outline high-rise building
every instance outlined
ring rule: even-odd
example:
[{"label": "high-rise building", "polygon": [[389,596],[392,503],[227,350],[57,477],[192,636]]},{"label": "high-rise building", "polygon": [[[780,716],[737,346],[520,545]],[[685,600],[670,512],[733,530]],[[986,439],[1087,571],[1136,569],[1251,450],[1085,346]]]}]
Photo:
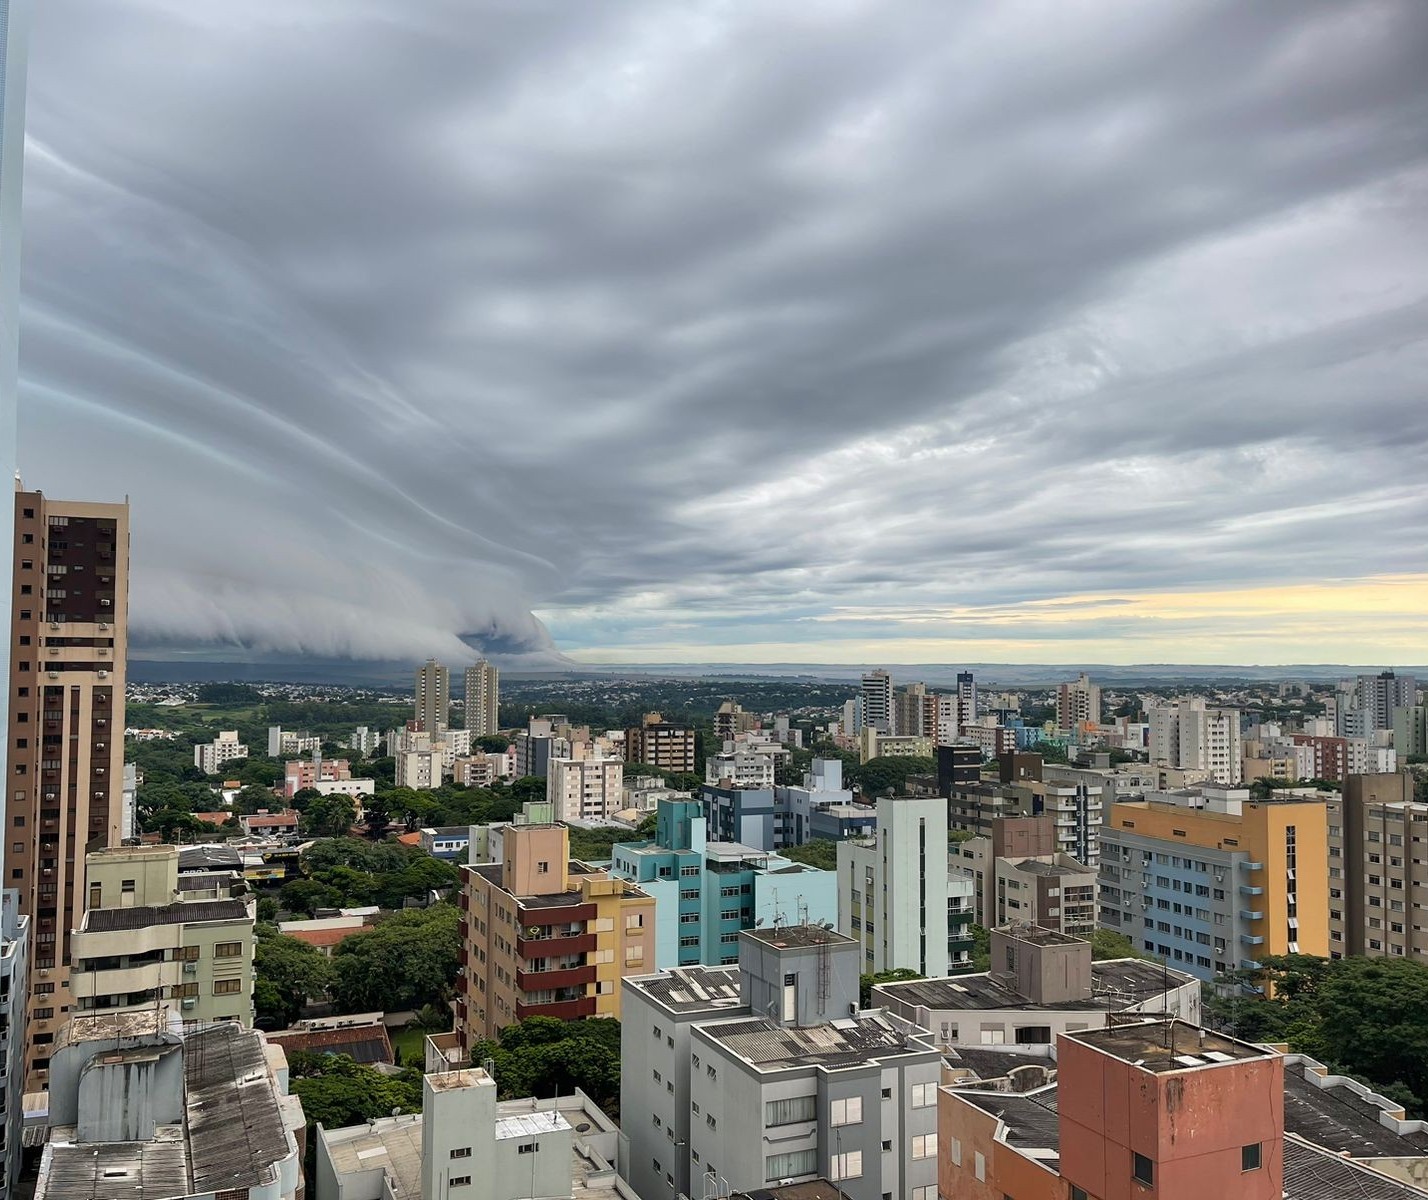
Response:
[{"label": "high-rise building", "polygon": [[640,725],[627,728],[625,732],[625,761],[633,763],[643,763],[674,772],[693,773],[695,764],[695,731],[691,726],[665,721],[659,713],[647,713]]},{"label": "high-rise building", "polygon": [[[18,314],[20,281],[21,204],[30,0],[0,0],[0,479],[15,478],[17,471]],[[29,974],[33,923],[23,884],[6,870],[0,920],[0,1005],[3,1016],[0,1038],[0,1103],[6,1104],[0,1122],[3,1133],[3,1163],[0,1167],[0,1200],[10,1195],[21,1164],[21,1119],[28,1027]],[[11,675],[12,649],[19,645],[9,637],[0,642],[0,676],[8,687],[0,702],[0,725],[10,735],[9,704],[16,694]],[[0,778],[7,784],[0,792],[0,825],[8,833],[16,828],[6,812],[13,774],[7,755],[13,736],[0,743]],[[12,628],[11,589],[0,588],[0,628]],[[13,526],[0,520],[0,563],[10,556]],[[17,765],[30,766],[28,752]]]},{"label": "high-rise building", "polygon": [[893,734],[895,720],[892,676],[885,670],[879,668],[861,677],[861,692],[863,700],[863,728],[870,728],[888,735]]},{"label": "high-rise building", "polygon": [[893,730],[896,734],[935,737],[936,728],[927,724],[926,702],[929,694],[923,682],[915,682],[893,692]]},{"label": "high-rise building", "polygon": [[1336,713],[1338,727],[1336,732],[1345,737],[1371,737],[1380,730],[1394,730],[1396,710],[1413,707],[1416,703],[1417,682],[1413,676],[1400,676],[1389,670],[1376,675],[1360,675],[1354,681],[1340,683]]},{"label": "high-rise building", "polygon": [[464,723],[474,737],[491,736],[499,731],[499,670],[484,658],[465,669]]},{"label": "high-rise building", "polygon": [[546,798],[553,806],[554,818],[559,821],[605,822],[622,807],[624,761],[616,758],[592,757],[588,758],[553,758],[548,762]]},{"label": "high-rise building", "polygon": [[693,799],[666,799],[658,801],[655,836],[652,840],[615,844],[611,849],[611,874],[636,884],[656,901],[656,966],[661,969],[694,964],[727,965],[738,961],[738,933],[744,929],[785,924],[791,919],[833,925],[839,916],[835,873],[792,861],[777,853],[735,843],[707,841],[703,804]]},{"label": "high-rise building", "polygon": [[7,831],[25,831],[24,837],[5,839],[5,882],[21,890],[20,911],[32,917],[30,1091],[44,1084],[49,1052],[59,1025],[54,1018],[73,1009],[69,983],[70,937],[84,911],[84,854],[118,842],[121,833],[129,543],[129,505],[53,501],[37,491],[16,491],[13,585]]},{"label": "high-rise building", "polygon": [[621,1016],[621,977],[649,972],[655,963],[655,902],[643,890],[604,871],[569,859],[569,830],[565,825],[529,823],[502,827],[502,862],[464,867],[461,902],[464,975],[456,1003],[456,1031],[467,1054],[482,1039],[492,1038],[503,1026],[536,1014],[567,1019]]},{"label": "high-rise building", "polygon": [[1075,681],[1059,684],[1056,708],[1058,731],[1064,735],[1077,730],[1088,724],[1099,724],[1101,715],[1101,688],[1093,683],[1083,671]]},{"label": "high-rise building", "polygon": [[961,724],[972,724],[978,717],[978,695],[974,675],[970,672],[960,672],[957,676],[957,692],[959,707],[959,719]]},{"label": "high-rise building", "polygon": [[415,674],[415,719],[420,730],[435,735],[448,726],[450,709],[450,691],[449,670],[434,659],[429,659]]},{"label": "high-rise building", "polygon": [[1328,854],[1326,808],[1323,799],[1296,795],[1254,802],[1247,789],[1208,788],[1148,794],[1145,800],[1113,804],[1101,832],[1100,925],[1123,933],[1142,949],[1208,981],[1219,973],[1256,968],[1265,956],[1299,953],[1326,957],[1329,949]]},{"label": "high-rise building", "polygon": [[[773,1196],[780,1183],[799,1182],[801,1197],[841,1195],[845,1200],[937,1200],[937,1090],[943,1061],[932,1039],[899,1017],[859,1009],[859,975],[867,970],[855,941],[817,925],[745,930],[738,935],[739,969],[688,967],[626,980],[621,1035],[621,1114],[629,1151],[621,1160],[628,1182],[644,1200],[667,1200],[703,1194]],[[719,1182],[700,1191],[701,1178],[712,1173]]]},{"label": "high-rise building", "polygon": [[1028,817],[1008,816],[991,819],[989,834],[968,839],[957,847],[958,861],[973,874],[974,920],[988,929],[1009,924],[1027,925],[1076,937],[1090,938],[1097,925],[1097,870],[1057,849],[1059,828],[1050,813]]},{"label": "high-rise building", "polygon": [[1202,697],[1187,697],[1170,705],[1150,707],[1148,714],[1150,727],[1150,763],[1192,772],[1203,772],[1203,778],[1222,786],[1235,786],[1242,781],[1242,744],[1238,709],[1208,708]]},{"label": "high-rise building", "polygon": [[1410,755],[1419,756],[1428,755],[1428,705],[1413,705],[1399,708],[1394,712],[1393,746],[1401,763]]},{"label": "high-rise building", "polygon": [[941,977],[970,963],[973,888],[970,874],[949,863],[946,801],[941,798],[883,798],[877,802],[877,831],[873,838],[840,842],[837,847],[839,928],[861,945],[864,974],[906,968],[928,977]]},{"label": "high-rise building", "polygon": [[1428,804],[1414,801],[1411,775],[1393,773],[1348,775],[1341,794],[1327,794],[1330,956],[1362,955],[1412,958],[1420,962],[1428,961],[1428,938],[1416,916],[1428,902],[1428,870],[1415,844],[1428,820]]}]

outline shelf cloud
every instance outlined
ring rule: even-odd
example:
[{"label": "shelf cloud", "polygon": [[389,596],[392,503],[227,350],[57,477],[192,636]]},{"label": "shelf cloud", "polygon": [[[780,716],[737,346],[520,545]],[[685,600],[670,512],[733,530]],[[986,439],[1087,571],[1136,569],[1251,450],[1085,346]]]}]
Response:
[{"label": "shelf cloud", "polygon": [[1310,7],[1287,3],[726,3],[278,0],[208,6],[173,0],[48,0],[36,12],[27,144],[20,457],[27,484],[61,496],[133,499],[135,642],[149,648],[332,658],[469,658],[484,645],[522,662],[963,658],[1145,660],[1367,660],[1428,658],[1419,603],[1428,512],[1428,89],[1428,8],[1409,0]]}]

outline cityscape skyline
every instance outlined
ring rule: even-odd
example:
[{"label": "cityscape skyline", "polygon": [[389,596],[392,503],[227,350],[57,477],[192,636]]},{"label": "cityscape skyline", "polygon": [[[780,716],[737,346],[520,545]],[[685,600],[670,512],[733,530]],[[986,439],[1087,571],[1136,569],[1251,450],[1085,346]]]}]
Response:
[{"label": "cityscape skyline", "polygon": [[1428,408],[1422,402],[1428,249],[1420,234],[1428,155],[1419,67],[1428,53],[1428,12],[1413,4],[1148,8],[907,5],[892,23],[880,8],[593,6],[555,22],[536,4],[477,21],[441,0],[384,9],[315,3],[296,24],[275,0],[235,8],[54,1],[36,13],[28,157],[20,455],[28,482],[52,495],[133,502],[135,651],[241,648],[242,654],[464,661],[463,634],[510,667],[622,661],[1425,661],[1422,547]]}]

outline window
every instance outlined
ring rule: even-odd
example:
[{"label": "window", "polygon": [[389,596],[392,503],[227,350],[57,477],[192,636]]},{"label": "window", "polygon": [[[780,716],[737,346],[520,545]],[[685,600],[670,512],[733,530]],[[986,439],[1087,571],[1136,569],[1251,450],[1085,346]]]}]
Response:
[{"label": "window", "polygon": [[960,1140],[956,1136],[949,1139],[948,1153],[950,1161],[956,1166],[961,1166],[962,1162],[962,1148]]},{"label": "window", "polygon": [[537,874],[545,874],[549,873],[549,861],[538,861],[536,865]]},{"label": "window", "polygon": [[1075,1185],[1071,1185],[1070,1190],[1070,1200],[1089,1200],[1088,1194],[1085,1190],[1080,1188]]},{"label": "window", "polygon": [[846,1099],[836,1099],[831,1102],[830,1109],[830,1122],[832,1126],[842,1126],[862,1123],[862,1101],[859,1096]]},{"label": "window", "polygon": [[985,1156],[980,1152],[974,1151],[974,1176],[979,1181],[985,1181],[986,1175],[986,1163]]},{"label": "window", "polygon": [[451,1150],[449,1157],[452,1159],[469,1158],[471,1155],[471,1147],[463,1147]]},{"label": "window", "polygon": [[214,958],[222,958],[242,957],[242,942],[226,942],[216,944],[214,948]]},{"label": "window", "polygon": [[242,991],[242,979],[223,979],[214,981],[213,990],[213,995],[221,995],[236,994]]},{"label": "window", "polygon": [[766,1157],[765,1178],[767,1183],[781,1180],[815,1173],[817,1169],[817,1152],[815,1148],[774,1155]]},{"label": "window", "polygon": [[935,1106],[937,1102],[937,1084],[931,1083],[913,1084],[912,1088],[911,1103],[913,1108],[922,1108]]},{"label": "window", "polygon": [[830,1178],[834,1182],[861,1177],[863,1170],[861,1150],[832,1155],[830,1165]]},{"label": "window", "polygon": [[1242,1171],[1246,1172],[1260,1169],[1262,1165],[1262,1149],[1260,1143],[1243,1145],[1242,1150]]},{"label": "window", "polygon": [[1138,1153],[1133,1153],[1133,1179],[1148,1186],[1154,1186],[1154,1164],[1150,1158]]},{"label": "window", "polygon": [[937,1133],[922,1135],[914,1135],[912,1139],[912,1158],[917,1159],[923,1159],[935,1157],[937,1149]]},{"label": "window", "polygon": [[937,1185],[926,1185],[912,1189],[912,1200],[938,1200]]},{"label": "window", "polygon": [[770,1101],[766,1102],[765,1125],[774,1126],[816,1120],[816,1096],[803,1096]]},{"label": "window", "polygon": [[448,1187],[461,1187],[470,1185],[471,1179],[469,1175],[451,1177],[448,1182]]}]

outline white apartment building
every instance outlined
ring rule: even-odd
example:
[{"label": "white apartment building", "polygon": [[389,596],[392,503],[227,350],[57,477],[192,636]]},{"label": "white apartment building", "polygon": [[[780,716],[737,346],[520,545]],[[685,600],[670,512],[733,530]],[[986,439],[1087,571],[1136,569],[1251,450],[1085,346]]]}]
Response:
[{"label": "white apartment building", "polygon": [[393,749],[395,768],[394,785],[416,789],[433,789],[440,786],[443,778],[453,774],[457,760],[470,757],[471,731],[464,729],[445,728],[435,735],[423,731],[403,730],[398,732]]},{"label": "white apartment building", "polygon": [[269,757],[289,757],[316,753],[320,753],[322,748],[321,736],[304,734],[283,730],[279,725],[268,728],[267,753]]},{"label": "white apartment building", "polygon": [[462,1068],[440,1061],[429,1037],[421,1112],[379,1117],[345,1129],[317,1128],[313,1200],[522,1200],[532,1197],[580,1197],[584,1200],[638,1200],[614,1171],[620,1130],[582,1091],[569,1096],[496,1100],[497,1085],[483,1067]]},{"label": "white apartment building", "polygon": [[220,731],[212,743],[201,744],[194,746],[194,764],[204,775],[216,774],[224,763],[238,759],[246,759],[249,755],[249,750],[246,745],[239,742],[237,730]]},{"label": "white apartment building", "polygon": [[706,761],[706,783],[717,787],[748,789],[765,789],[774,787],[776,771],[774,758],[770,755],[755,752],[730,750],[708,757]]},{"label": "white apartment building", "polygon": [[248,1027],[253,1020],[254,905],[252,899],[232,898],[193,900],[180,899],[177,846],[116,846],[90,853],[85,861],[87,907],[79,928],[72,933],[71,992],[80,1013],[167,1009],[185,1021],[234,1021]]},{"label": "white apartment building", "polygon": [[757,1196],[781,1184],[808,1183],[811,1197],[820,1178],[833,1182],[844,1200],[937,1200],[937,1095],[942,1060],[930,1037],[887,1013],[858,1010],[858,945],[835,932],[812,925],[740,932],[738,970],[685,967],[625,980],[621,1024],[621,1114],[629,1151],[621,1163],[629,1182],[644,1200],[745,1193]]},{"label": "white apartment building", "polygon": [[1208,708],[1202,697],[1187,697],[1169,705],[1151,707],[1148,712],[1150,729],[1150,760],[1152,764],[1179,770],[1206,772],[1208,779],[1223,786],[1235,786],[1242,780],[1242,751],[1239,710],[1223,708]]},{"label": "white apartment building", "polygon": [[382,734],[378,731],[365,726],[358,726],[348,741],[349,747],[365,757],[373,755],[382,744]]},{"label": "white apartment building", "polygon": [[944,976],[966,957],[964,943],[972,893],[971,875],[949,862],[946,800],[938,797],[924,799],[883,797],[877,801],[877,832],[873,838],[842,841],[837,844],[839,930],[860,944],[864,974],[907,967],[925,976]]},{"label": "white apartment building", "polygon": [[546,798],[553,808],[554,820],[561,821],[604,822],[622,807],[623,791],[623,759],[593,757],[580,759],[570,758],[553,758],[548,765]]}]

